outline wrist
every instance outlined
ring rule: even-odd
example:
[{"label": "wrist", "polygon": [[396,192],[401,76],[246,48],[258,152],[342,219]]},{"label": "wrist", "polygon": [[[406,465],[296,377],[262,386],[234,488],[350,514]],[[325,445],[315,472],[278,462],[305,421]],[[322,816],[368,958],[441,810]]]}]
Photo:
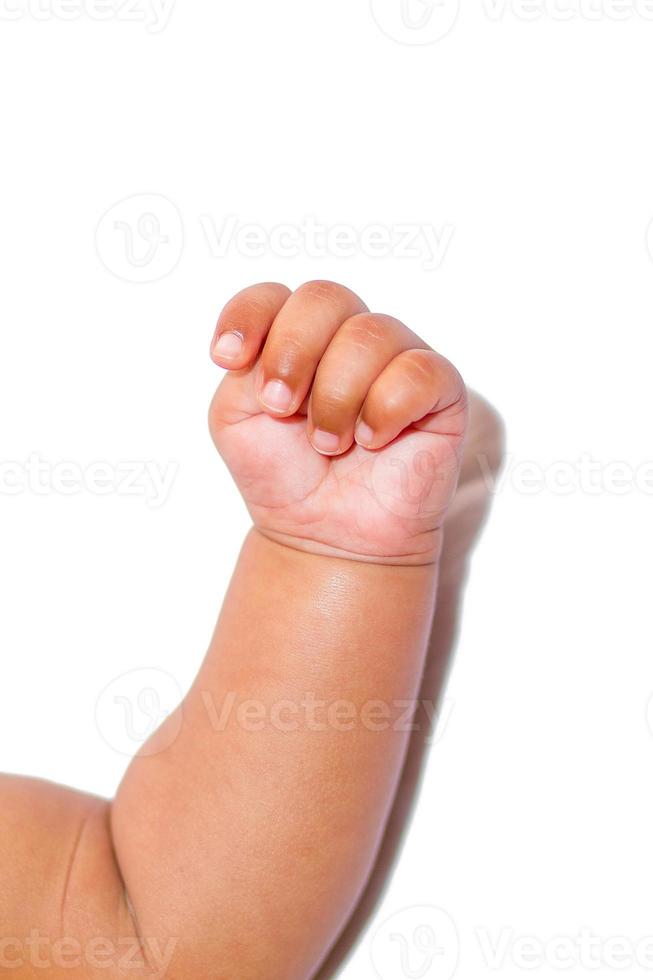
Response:
[{"label": "wrist", "polygon": [[384,553],[381,548],[377,553],[373,551],[358,552],[340,548],[316,539],[285,533],[255,525],[253,531],[261,537],[271,542],[304,554],[320,557],[345,560],[364,564],[406,568],[413,567],[438,567],[441,555],[443,535],[442,528],[438,528],[425,535],[421,535],[419,541],[407,541],[405,550],[390,554]]}]

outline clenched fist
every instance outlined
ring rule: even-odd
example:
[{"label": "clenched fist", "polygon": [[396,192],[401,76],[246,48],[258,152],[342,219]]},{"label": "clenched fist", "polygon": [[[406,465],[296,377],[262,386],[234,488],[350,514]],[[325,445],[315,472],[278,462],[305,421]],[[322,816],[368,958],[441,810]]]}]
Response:
[{"label": "clenched fist", "polygon": [[456,487],[467,419],[467,397],[464,383],[455,367],[394,317],[372,313],[352,291],[334,283],[315,280],[291,293],[283,284],[267,283],[249,287],[232,298],[221,314],[212,345],[213,361],[228,371],[217,391],[210,410],[210,429],[216,445],[236,481],[258,530],[278,542],[316,553],[387,564],[424,564],[437,560],[444,516]]}]

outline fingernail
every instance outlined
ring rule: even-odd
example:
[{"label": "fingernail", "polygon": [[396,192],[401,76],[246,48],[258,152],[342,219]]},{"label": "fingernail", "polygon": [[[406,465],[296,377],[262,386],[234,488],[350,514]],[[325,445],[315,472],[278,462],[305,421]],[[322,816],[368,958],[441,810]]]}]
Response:
[{"label": "fingernail", "polygon": [[312,435],[311,441],[314,447],[319,453],[330,454],[337,452],[340,446],[340,440],[338,436],[320,429],[315,429]]},{"label": "fingernail", "polygon": [[266,383],[261,394],[261,402],[267,407],[274,411],[280,412],[284,412],[288,411],[292,403],[292,392],[286,383],[280,380],[276,379]]},{"label": "fingernail", "polygon": [[374,434],[370,426],[363,422],[361,422],[357,427],[355,436],[357,443],[363,446],[368,446],[373,442]]},{"label": "fingernail", "polygon": [[231,359],[235,359],[242,353],[244,344],[243,339],[240,335],[234,332],[228,332],[221,335],[216,341],[213,348],[213,353],[217,358]]}]

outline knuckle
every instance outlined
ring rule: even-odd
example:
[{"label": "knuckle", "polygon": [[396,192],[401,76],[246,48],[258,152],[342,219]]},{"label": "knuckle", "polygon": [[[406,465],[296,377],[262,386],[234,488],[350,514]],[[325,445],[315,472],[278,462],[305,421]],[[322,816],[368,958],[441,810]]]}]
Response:
[{"label": "knuckle", "polygon": [[345,298],[354,295],[347,288],[335,282],[328,280],[317,279],[309,281],[303,284],[298,288],[297,292],[300,296],[316,300],[320,302],[325,302],[333,304],[341,304]]},{"label": "knuckle", "polygon": [[241,301],[241,308],[244,315],[251,317],[256,317],[267,313],[270,304],[262,298],[257,298],[254,296],[251,297],[245,298]]},{"label": "knuckle", "polygon": [[387,336],[389,328],[389,318],[375,314],[367,313],[360,313],[350,318],[342,328],[346,340],[351,344],[364,350],[369,350],[383,341]]},{"label": "knuckle", "polygon": [[252,287],[253,290],[268,293],[273,293],[281,297],[290,295],[291,291],[287,285],[279,281],[263,281]]},{"label": "knuckle", "polygon": [[224,308],[220,318],[221,322],[229,325],[233,329],[245,329],[268,319],[282,300],[291,293],[282,283],[262,283],[241,291],[231,298]]},{"label": "knuckle", "polygon": [[416,349],[405,352],[403,363],[406,379],[416,385],[432,385],[437,381],[438,370],[434,358],[433,351]]}]

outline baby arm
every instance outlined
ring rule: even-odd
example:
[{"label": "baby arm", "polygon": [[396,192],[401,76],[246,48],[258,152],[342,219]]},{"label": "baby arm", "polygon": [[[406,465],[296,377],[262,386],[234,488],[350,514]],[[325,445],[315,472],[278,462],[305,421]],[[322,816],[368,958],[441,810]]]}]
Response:
[{"label": "baby arm", "polygon": [[[396,320],[369,314],[356,296],[343,288],[319,282],[290,295],[280,286],[260,286],[233,300],[220,320],[218,353],[226,349],[237,356],[214,401],[211,417],[213,435],[244,496],[256,525],[243,549],[205,664],[184,704],[180,734],[161,753],[134,761],[112,812],[116,850],[141,931],[183,937],[184,955],[213,966],[215,977],[306,979],[316,970],[349,916],[369,875],[395,792],[407,744],[406,705],[417,696],[433,611],[442,520],[455,485],[466,415],[466,394],[456,370]],[[402,488],[402,475],[420,484]],[[226,724],[224,708],[235,698]]]},{"label": "baby arm", "polygon": [[[20,923],[41,919],[64,934],[84,938],[130,927],[142,939],[147,975],[164,975],[153,951],[170,950],[165,975],[174,977],[305,980],[315,973],[353,910],[369,876],[395,794],[407,745],[406,704],[417,697],[432,618],[444,518],[456,485],[466,423],[466,393],[457,371],[396,319],[370,314],[355,294],[329,283],[310,283],[294,293],[270,283],[243,292],[226,307],[218,327],[213,357],[228,370],[210,410],[212,434],[244,497],[254,523],[239,560],[206,660],[187,698],[131,766],[112,806],[46,787],[34,789],[44,819],[63,793],[61,828],[45,835],[37,819],[26,855],[38,853],[57,881],[55,903],[29,889]],[[33,789],[20,782],[18,796]],[[78,975],[95,976],[87,966]]]}]

